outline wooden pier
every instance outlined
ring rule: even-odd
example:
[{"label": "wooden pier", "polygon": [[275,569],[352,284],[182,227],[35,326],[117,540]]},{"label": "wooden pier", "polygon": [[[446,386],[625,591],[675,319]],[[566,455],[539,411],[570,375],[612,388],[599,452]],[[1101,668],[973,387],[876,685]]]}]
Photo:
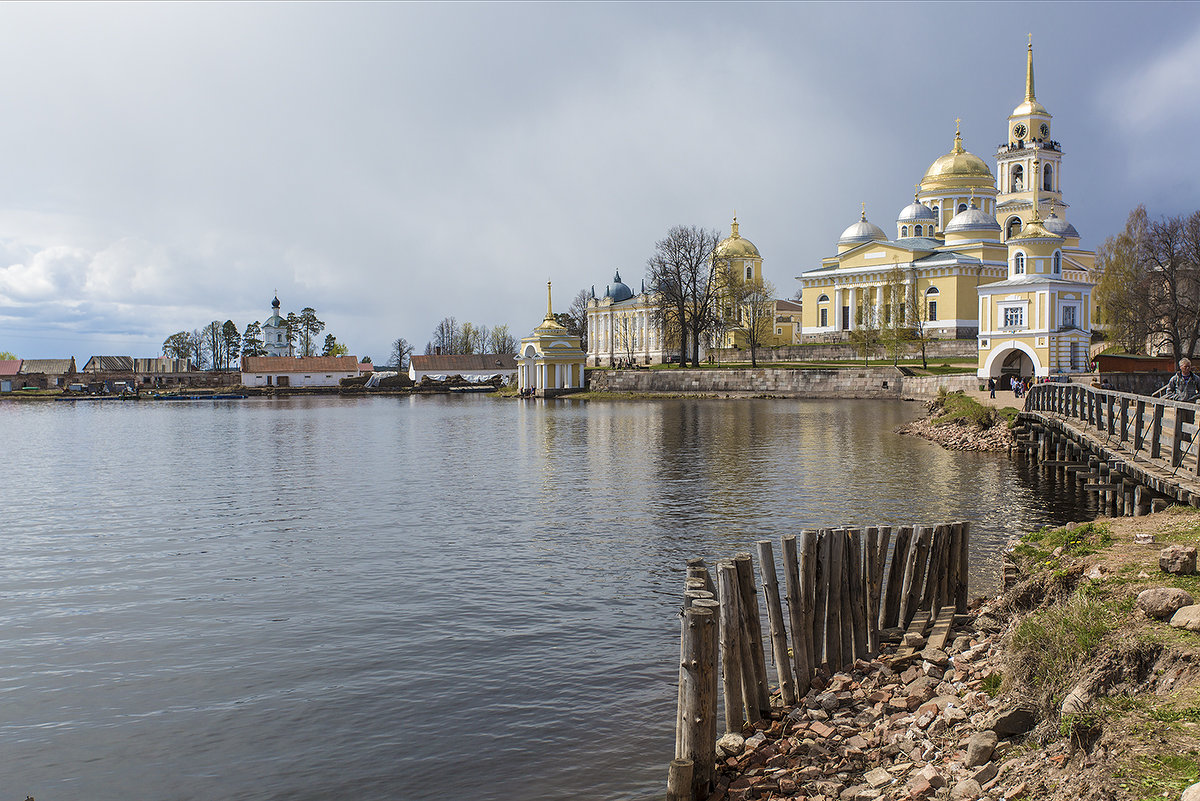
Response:
[{"label": "wooden pier", "polygon": [[1100,515],[1142,515],[1175,502],[1200,507],[1200,445],[1197,441],[1196,405],[1073,384],[1039,384],[1031,388],[1014,430],[1017,438],[1016,455],[1029,460],[1053,478],[1094,494]]}]

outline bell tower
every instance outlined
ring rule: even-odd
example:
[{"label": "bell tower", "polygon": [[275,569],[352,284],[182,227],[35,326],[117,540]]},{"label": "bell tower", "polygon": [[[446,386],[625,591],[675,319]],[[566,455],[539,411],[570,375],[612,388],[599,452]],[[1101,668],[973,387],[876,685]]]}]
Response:
[{"label": "bell tower", "polygon": [[1067,204],[1062,201],[1060,172],[1062,153],[1061,146],[1051,138],[1051,114],[1035,97],[1032,39],[1031,34],[1027,52],[1025,99],[1009,114],[1006,141],[997,151],[997,179],[1000,191],[997,200],[996,215],[1005,239],[1015,236],[1036,214],[1039,195],[1046,202],[1065,208]]}]

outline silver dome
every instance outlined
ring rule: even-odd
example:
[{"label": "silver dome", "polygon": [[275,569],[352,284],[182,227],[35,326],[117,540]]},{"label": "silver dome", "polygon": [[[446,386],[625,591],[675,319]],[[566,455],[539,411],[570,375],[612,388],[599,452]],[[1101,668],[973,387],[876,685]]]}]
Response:
[{"label": "silver dome", "polygon": [[861,219],[844,230],[838,241],[838,245],[853,245],[873,241],[887,241],[887,236],[883,230],[866,220],[864,215]]},{"label": "silver dome", "polygon": [[1080,235],[1073,225],[1064,219],[1057,217],[1053,212],[1047,219],[1043,220],[1043,227],[1052,233],[1065,238],[1079,238]]},{"label": "silver dome", "polygon": [[989,232],[998,236],[1002,229],[995,217],[980,209],[973,206],[954,216],[943,230],[945,234],[968,232]]},{"label": "silver dome", "polygon": [[915,201],[902,209],[897,219],[897,223],[905,223],[931,221],[936,221],[936,215],[930,207]]},{"label": "silver dome", "polygon": [[631,289],[621,281],[618,270],[614,276],[614,283],[608,287],[605,297],[609,298],[614,302],[619,302],[627,300],[633,297],[633,293]]}]

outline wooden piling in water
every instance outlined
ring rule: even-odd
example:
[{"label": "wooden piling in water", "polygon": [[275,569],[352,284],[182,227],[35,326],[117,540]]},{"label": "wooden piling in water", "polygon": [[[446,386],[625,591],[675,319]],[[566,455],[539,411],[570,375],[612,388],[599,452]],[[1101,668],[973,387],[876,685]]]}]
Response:
[{"label": "wooden piling in water", "polygon": [[849,558],[847,564],[849,592],[847,596],[850,609],[853,654],[846,664],[853,664],[854,659],[867,658],[868,648],[866,617],[866,602],[864,544],[861,531],[856,528],[847,529],[847,538]]},{"label": "wooden piling in water", "polygon": [[893,546],[889,563],[880,614],[880,629],[892,628],[900,626],[899,619],[904,576],[908,557],[909,545],[913,530],[911,526],[901,526],[896,529]]},{"label": "wooden piling in water", "polygon": [[818,534],[815,563],[814,604],[814,617],[812,623],[814,669],[819,667],[829,670],[827,643],[829,573],[831,552],[831,538],[827,529],[821,529]]},{"label": "wooden piling in water", "polygon": [[842,529],[841,537],[843,542],[842,563],[841,593],[842,647],[841,667],[844,671],[854,662],[854,653],[852,596],[849,590],[850,560],[850,538],[846,530]]},{"label": "wooden piling in water", "polygon": [[792,659],[797,697],[802,696],[808,691],[809,678],[811,674],[808,661],[809,655],[810,628],[806,628],[802,605],[801,574],[797,540],[795,535],[784,535],[781,540],[783,553],[785,585],[785,592],[788,608],[788,621],[792,635]]},{"label": "wooden piling in water", "polygon": [[743,636],[750,649],[750,663],[743,665],[744,675],[749,675],[752,681],[753,693],[747,692],[747,697],[757,704],[758,714],[753,720],[757,720],[770,711],[769,689],[764,654],[760,611],[754,586],[752,559],[750,553],[740,553],[735,556],[734,561],[737,571],[741,617],[743,624]]},{"label": "wooden piling in water", "polygon": [[[927,564],[934,529],[929,526],[922,526],[917,529],[914,546],[910,551],[910,557],[905,576],[905,587],[901,594],[904,607],[901,624],[907,627],[916,613],[920,609],[925,587]],[[912,569],[911,573],[907,570],[910,565]]]},{"label": "wooden piling in water", "polygon": [[785,705],[792,706],[797,702],[796,690],[789,653],[787,634],[779,592],[778,582],[772,546],[770,540],[759,540],[757,544],[761,580],[768,614],[769,630],[776,673],[780,689],[781,699]]},{"label": "wooden piling in water", "polygon": [[866,529],[866,549],[865,553],[866,593],[867,656],[872,659],[879,651],[879,615],[881,584],[881,562],[879,552],[881,529],[873,526]]},{"label": "wooden piling in water", "polygon": [[842,528],[829,531],[829,564],[828,595],[825,628],[825,658],[830,674],[841,670],[843,649],[842,645],[843,623],[842,619],[843,563],[844,538]]},{"label": "wooden piling in water", "polygon": [[745,720],[745,704],[743,689],[740,607],[736,568],[732,562],[724,562],[717,565],[717,580],[720,596],[719,635],[721,667],[721,681],[726,731],[741,734]]},{"label": "wooden piling in water", "polygon": [[958,567],[956,573],[957,578],[955,592],[955,604],[956,612],[960,614],[966,614],[969,600],[968,594],[969,586],[969,563],[970,525],[969,521],[961,521],[955,524],[955,528],[959,535],[961,546],[958,552]]},{"label": "wooden piling in water", "polygon": [[693,765],[691,788],[693,798],[706,798],[710,791],[715,770],[715,750],[716,708],[715,685],[718,639],[716,616],[710,601],[699,601],[684,612],[681,639],[681,665],[680,678],[683,704],[682,725],[677,733],[677,759],[690,760]]},{"label": "wooden piling in water", "polygon": [[691,759],[677,758],[670,763],[668,772],[666,801],[693,801],[692,787],[693,763]]}]

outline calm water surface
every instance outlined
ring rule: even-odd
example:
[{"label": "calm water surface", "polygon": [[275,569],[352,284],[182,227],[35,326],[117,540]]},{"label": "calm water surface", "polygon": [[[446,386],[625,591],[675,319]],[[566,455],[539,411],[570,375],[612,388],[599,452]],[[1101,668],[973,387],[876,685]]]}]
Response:
[{"label": "calm water surface", "polygon": [[869,401],[699,400],[547,404],[474,397],[251,400],[216,404],[0,403],[7,453],[0,470],[5,505],[0,587],[0,793],[44,799],[298,799],[647,800],[661,795],[673,743],[678,600],[686,557],[721,558],[802,527],[972,519],[972,592],[988,592],[997,582],[996,554],[1010,534],[1088,514],[1066,500],[1054,502],[1003,456],[946,452],[891,429],[921,413],[918,405]]}]

